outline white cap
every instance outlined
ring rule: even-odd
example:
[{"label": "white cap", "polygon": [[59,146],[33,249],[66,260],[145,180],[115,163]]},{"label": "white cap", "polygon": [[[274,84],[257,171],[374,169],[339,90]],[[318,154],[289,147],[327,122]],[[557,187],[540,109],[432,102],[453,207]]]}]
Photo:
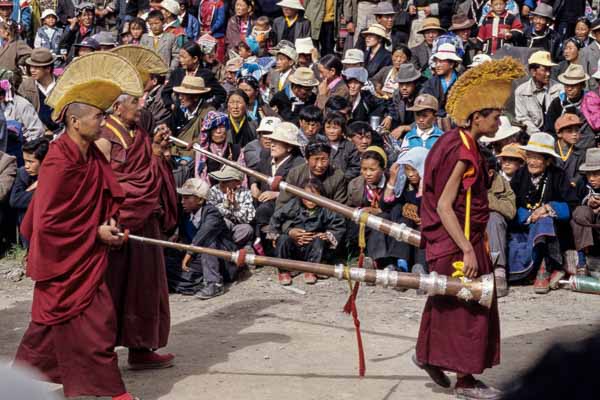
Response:
[{"label": "white cap", "polygon": [[310,54],[315,47],[314,48],[313,42],[311,37],[307,37],[305,38],[298,38],[295,40],[295,44],[296,52],[299,54]]},{"label": "white cap", "polygon": [[472,63],[468,66],[468,68],[472,68],[480,65],[486,62],[488,62],[492,61],[492,59],[489,55],[485,54],[478,54],[473,57]]},{"label": "white cap", "polygon": [[178,17],[181,12],[181,9],[177,0],[162,0],[160,7],[163,8],[172,14]]},{"label": "white cap", "polygon": [[190,195],[207,200],[210,188],[209,184],[205,181],[201,179],[197,178],[191,178],[186,180],[182,187],[177,189],[177,193],[181,195]]},{"label": "white cap", "polygon": [[364,53],[362,50],[358,49],[348,49],[345,54],[344,58],[342,61],[343,64],[353,64],[364,63]]},{"label": "white cap", "polygon": [[449,43],[444,43],[438,47],[437,52],[433,56],[434,59],[441,60],[448,60],[458,62],[464,61],[456,54],[456,48],[453,44]]},{"label": "white cap", "polygon": [[261,120],[259,127],[255,130],[258,132],[263,132],[269,134],[273,132],[274,128],[282,122],[280,118],[276,117],[266,117]]},{"label": "white cap", "polygon": [[41,16],[41,20],[43,20],[47,17],[49,16],[53,16],[56,18],[57,18],[57,14],[56,13],[53,9],[46,9],[42,12]]}]

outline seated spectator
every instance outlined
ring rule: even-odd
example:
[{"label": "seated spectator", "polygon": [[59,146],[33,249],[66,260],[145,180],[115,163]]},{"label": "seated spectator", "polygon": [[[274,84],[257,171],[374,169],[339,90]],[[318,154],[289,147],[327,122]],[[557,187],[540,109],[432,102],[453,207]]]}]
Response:
[{"label": "seated spectator", "polygon": [[14,127],[16,130],[20,131],[25,141],[30,141],[42,137],[45,132],[45,128],[36,111],[32,104],[22,96],[13,93],[12,84],[7,80],[0,80],[0,108],[4,113],[7,122],[13,121],[17,123]]},{"label": "seated spectator", "polygon": [[435,65],[434,75],[425,82],[421,90],[421,94],[429,94],[436,98],[438,103],[438,116],[443,118],[446,117],[445,105],[447,96],[449,91],[458,78],[458,74],[456,68],[462,63],[462,59],[456,54],[456,48],[451,44],[444,44],[439,47],[437,52],[433,56],[433,61]]},{"label": "seated spectator", "polygon": [[386,49],[386,46],[391,43],[390,37],[383,26],[379,24],[372,24],[367,30],[362,32],[362,34],[365,38],[366,49],[364,62],[364,66],[368,73],[369,78],[373,77],[384,67],[392,64],[391,52]]},{"label": "seated spectator", "polygon": [[[588,275],[587,260],[588,257],[600,257],[600,149],[596,148],[592,148],[587,150],[584,164],[580,166],[579,170],[584,176],[578,184],[577,191],[579,204],[573,213],[571,222],[575,243],[579,256],[578,268],[577,273],[580,275]],[[600,271],[593,271],[594,276],[600,277]]]},{"label": "seated spectator", "polygon": [[232,91],[237,88],[237,74],[241,67],[242,67],[243,61],[241,58],[237,57],[229,59],[225,65],[225,72],[223,81],[221,81],[221,84],[227,93],[228,94]]},{"label": "seated spectator", "polygon": [[508,295],[507,276],[506,268],[508,264],[506,251],[507,245],[507,231],[509,221],[512,221],[516,213],[516,200],[515,195],[509,183],[498,171],[498,161],[491,151],[486,150],[481,153],[485,155],[488,174],[492,183],[488,191],[488,200],[490,212],[489,218],[486,229],[492,263],[495,267],[494,272],[497,294],[499,298]]},{"label": "seated spectator", "polygon": [[480,138],[480,142],[491,147],[492,151],[497,155],[503,151],[504,147],[510,144],[515,143],[519,144],[519,139],[521,132],[520,128],[512,125],[508,117],[506,116],[501,116],[499,129],[493,137],[485,137]]},{"label": "seated spectator", "polygon": [[19,36],[19,27],[17,23],[11,20],[6,21],[0,21],[0,38],[2,42],[2,46],[0,49],[0,68],[8,69],[16,73],[19,69],[19,67],[23,66],[26,59],[31,55],[32,49],[27,45],[25,41],[21,40]]},{"label": "seated spectator", "polygon": [[343,171],[345,179],[349,181],[356,177],[360,174],[360,157],[353,143],[347,140],[344,136],[346,129],[346,120],[343,115],[335,112],[327,113],[324,120],[324,132],[328,142],[331,147],[330,160],[330,165],[334,168]]},{"label": "seated spectator", "polygon": [[547,294],[551,287],[556,288],[559,280],[564,277],[563,262],[563,252],[570,247],[571,236],[569,230],[570,208],[576,205],[577,201],[575,191],[568,181],[564,172],[554,165],[554,160],[560,157],[554,151],[554,140],[551,135],[544,133],[535,133],[531,137],[527,145],[520,147],[527,152],[525,165],[512,177],[511,186],[516,196],[517,215],[511,230],[508,265],[510,269],[510,280],[522,279],[537,270],[534,289],[537,294]]},{"label": "seated spectator", "polygon": [[[245,166],[244,157],[241,145],[232,143],[227,140],[227,131],[229,123],[229,118],[226,114],[214,111],[209,111],[202,122],[201,134],[198,140],[202,148],[209,150],[212,153],[236,162],[241,165]],[[199,178],[210,183],[209,176],[210,173],[220,170],[221,164],[213,159],[207,158],[204,154],[195,152],[195,177]]]},{"label": "seated spectator", "polygon": [[366,69],[361,67],[346,68],[342,74],[348,86],[349,91],[347,97],[351,105],[350,122],[357,121],[368,121],[371,116],[376,116],[381,119],[385,113],[386,109],[386,105],[384,99],[378,98],[367,90],[363,90],[364,86],[368,80],[368,73]]},{"label": "seated spectator", "polygon": [[228,229],[232,234],[233,241],[239,249],[251,244],[254,236],[254,229],[250,224],[254,221],[256,210],[255,210],[250,190],[246,189],[241,186],[245,178],[243,173],[232,167],[228,166],[224,166],[219,170],[209,174],[210,178],[217,182],[209,191],[207,202],[217,208],[223,217]]},{"label": "seated spectator", "polygon": [[[175,107],[171,124],[173,132],[177,132],[178,137],[188,142],[196,140],[200,134],[201,123],[208,113],[215,110],[214,106],[208,102],[210,96],[211,88],[207,87],[203,78],[195,76],[185,76],[180,85],[172,88],[172,90],[177,96],[179,100]],[[163,102],[165,98],[164,94],[166,87],[163,90]]]},{"label": "seated spectator", "polygon": [[151,74],[145,88],[145,98],[143,108],[144,110],[148,110],[154,118],[157,125],[164,123],[169,124],[172,118],[172,110],[164,104],[162,93],[165,86],[166,75],[156,74]]},{"label": "seated spectator", "polygon": [[[588,75],[592,76],[599,71],[598,66],[600,59],[600,48],[598,47],[600,44],[600,19],[597,19],[592,23],[590,36],[594,38],[594,42],[585,47],[581,52],[580,63],[584,68]],[[597,81],[590,81],[589,86],[590,89],[595,90],[598,86]]]},{"label": "seated spectator", "polygon": [[153,10],[148,15],[147,23],[149,27],[149,32],[144,33],[140,41],[140,45],[151,49],[158,53],[167,66],[168,66],[172,72],[179,64],[179,52],[180,46],[175,35],[164,30],[165,19],[163,13],[158,10]]},{"label": "seated spectator", "polygon": [[251,36],[255,21],[254,20],[254,6],[252,0],[235,0],[235,14],[231,16],[227,24],[226,35],[226,42],[227,50],[231,51],[235,49],[237,45],[247,37]]},{"label": "seated spectator", "polygon": [[301,109],[298,116],[300,130],[298,134],[298,140],[301,146],[302,151],[310,141],[318,140],[327,141],[326,137],[322,134],[323,120],[323,111],[314,105],[310,105]]},{"label": "seated spectator", "polygon": [[545,3],[540,3],[534,10],[529,13],[533,16],[531,25],[526,29],[524,36],[526,47],[543,49],[551,53],[552,60],[557,61],[561,59],[561,49],[562,39],[561,35],[550,27],[554,23],[553,10],[552,6]]},{"label": "seated spectator", "polygon": [[545,115],[545,126],[544,131],[548,133],[556,134],[554,126],[559,117],[567,113],[582,116],[580,110],[585,92],[584,90],[589,77],[580,65],[576,64],[571,64],[564,73],[558,76],[558,81],[564,85],[564,92],[562,92],[551,102]]},{"label": "seated spectator", "polygon": [[284,121],[297,123],[299,114],[304,107],[315,104],[316,96],[312,91],[314,87],[318,86],[319,82],[315,77],[312,69],[301,67],[295,70],[289,78],[291,85],[275,94],[270,102],[270,106],[276,108],[278,113]]},{"label": "seated spectator", "polygon": [[274,43],[278,43],[282,40],[286,40],[294,44],[297,38],[311,37],[311,22],[304,18],[304,8],[299,0],[283,0],[276,4],[282,9],[283,16],[274,19],[273,26]]},{"label": "seated spectator", "polygon": [[313,43],[312,38],[309,37],[305,38],[297,38],[294,44],[298,55],[298,59],[297,66],[311,68],[316,74],[318,71],[318,52]]},{"label": "seated spectator", "polygon": [[581,176],[578,169],[583,162],[583,151],[577,147],[578,143],[581,139],[581,128],[583,123],[575,114],[565,113],[555,122],[555,128],[558,138],[555,148],[560,157],[557,161],[557,166],[565,172],[566,178],[570,185],[575,187]]},{"label": "seated spectator", "polygon": [[81,2],[76,7],[76,18],[69,19],[69,25],[65,27],[65,30],[60,41],[61,54],[63,51],[68,54],[67,56],[67,61],[71,61],[75,56],[75,49],[74,45],[81,43],[86,38],[88,38],[100,31],[94,23],[95,9],[95,4],[88,2]]},{"label": "seated spectator", "polygon": [[226,18],[226,6],[222,0],[208,0],[200,2],[198,17],[200,25],[200,36],[209,35],[216,39],[217,44],[216,49],[216,58],[221,63],[225,63],[225,37],[227,21]]},{"label": "seated spectator", "polygon": [[[360,175],[349,182],[348,187],[348,206],[360,209],[371,214],[390,220],[392,214],[399,215],[398,211],[394,213],[392,209],[401,207],[394,195],[394,186],[389,183],[385,172],[388,162],[386,154],[382,148],[375,146],[370,146],[362,153],[360,159]],[[367,228],[365,236],[366,240],[365,254],[373,260],[379,268],[389,267],[395,269],[397,259],[403,256],[401,242],[376,230]],[[350,248],[355,251],[355,246],[359,241],[359,226],[352,222],[348,222],[348,242],[352,244]]]},{"label": "seated spectator", "polygon": [[288,89],[289,85],[289,79],[294,71],[293,68],[298,58],[296,50],[292,47],[288,46],[284,46],[276,52],[276,63],[275,68],[270,72],[269,81],[270,93],[274,94]]},{"label": "seated spectator", "polygon": [[477,38],[472,38],[471,35],[473,27],[476,23],[474,19],[470,19],[468,16],[460,14],[456,14],[452,16],[452,24],[449,29],[449,32],[454,35],[460,40],[464,53],[462,57],[464,67],[468,67],[472,63],[475,56],[480,50],[481,45]]},{"label": "seated spectator", "polygon": [[[587,123],[592,132],[597,136],[600,132],[600,90],[598,87],[598,80],[600,80],[600,69],[592,77],[588,84],[594,81],[596,85],[592,85],[596,88],[587,91],[584,95],[580,110],[581,114],[584,116]],[[587,140],[585,140],[586,144]]]},{"label": "seated spectator", "polygon": [[8,206],[11,191],[17,172],[17,162],[16,158],[0,150],[0,255],[4,255],[8,248],[9,243],[6,238],[14,235],[14,219],[11,218],[14,216],[14,211],[10,210]]},{"label": "seated spectator", "polygon": [[249,36],[240,41],[237,46],[236,49],[238,56],[246,63],[256,62],[256,58],[259,52],[259,46],[257,41],[253,37]]},{"label": "seated spectator", "polygon": [[[509,0],[505,0],[503,10],[506,10],[508,14],[518,17],[521,13],[519,7],[521,6],[518,4],[523,2],[521,1]],[[485,21],[486,16],[494,10],[493,4],[493,0],[487,0],[483,6],[480,11],[481,12],[481,16],[479,20],[479,25],[482,25]]]},{"label": "seated spectator", "polygon": [[412,53],[406,45],[401,44],[392,51],[392,65],[382,68],[372,79],[378,97],[385,99],[391,99],[394,93],[398,88],[398,77],[401,65],[409,63],[412,56]]},{"label": "seated spectator", "polygon": [[582,16],[577,19],[575,26],[575,30],[574,37],[583,43],[583,49],[593,43],[594,39],[590,36],[592,24],[590,20],[586,16]]},{"label": "seated spectator", "polygon": [[421,79],[421,73],[417,71],[412,63],[401,65],[399,71],[397,78],[398,88],[394,93],[391,104],[389,104],[389,114],[383,119],[382,124],[385,128],[394,130],[398,128],[406,132],[414,121],[414,113],[408,111],[407,109],[412,106],[420,90],[419,83]]},{"label": "seated spectator", "polygon": [[[290,170],[285,180],[289,184],[299,187],[303,187],[311,178],[315,178],[319,180],[323,183],[323,190],[320,194],[339,203],[345,203],[347,200],[347,183],[344,177],[344,172],[338,169],[333,168],[330,164],[330,155],[332,151],[331,146],[327,143],[319,141],[312,141],[305,147],[305,153],[306,163],[295,167]],[[294,197],[286,192],[280,192],[276,202],[276,210],[280,208]]]},{"label": "seated spectator", "polygon": [[254,170],[256,170],[262,157],[265,155],[270,153],[271,145],[270,135],[272,134],[275,127],[282,122],[278,117],[266,117],[261,120],[256,132],[258,137],[246,145],[243,149],[245,162],[248,167]]},{"label": "seated spectator", "polygon": [[580,40],[575,37],[571,37],[563,42],[562,47],[562,52],[563,60],[561,60],[557,66],[553,68],[551,77],[554,79],[558,79],[559,75],[563,74],[571,65],[580,65],[580,52],[584,47],[584,43]]},{"label": "seated spectator", "polygon": [[240,89],[236,89],[229,94],[227,100],[227,112],[229,120],[229,125],[227,129],[227,141],[234,144],[238,145],[243,148],[247,144],[256,139],[256,121],[250,121],[247,115],[247,111],[249,103],[249,99],[244,91]]},{"label": "seated spectator", "polygon": [[355,67],[364,67],[365,55],[361,49],[352,49],[348,49],[345,53],[343,60],[342,58],[342,63],[345,69]]},{"label": "seated spectator", "polygon": [[358,120],[348,125],[346,136],[352,143],[356,149],[360,157],[373,143],[373,138],[376,134],[372,129],[369,123],[368,123],[363,120]]},{"label": "seated spectator", "polygon": [[336,112],[344,116],[347,122],[351,117],[351,105],[348,98],[339,96],[332,96],[326,101],[325,107],[323,111],[324,115],[328,115],[329,113]]},{"label": "seated spectator", "polygon": [[[412,107],[406,110],[414,113],[415,123],[409,127],[410,129],[402,139],[400,145],[400,137],[392,139],[393,146],[397,149],[410,149],[416,147],[424,147],[429,150],[444,132],[436,124],[437,119],[436,115],[438,111],[438,103],[435,97],[428,94],[421,94],[416,99]],[[396,134],[401,130],[395,130]]]},{"label": "seated spectator", "polygon": [[336,56],[332,54],[328,54],[321,58],[318,64],[318,68],[321,81],[318,87],[318,93],[316,101],[316,105],[320,108],[323,109],[328,98],[335,96],[348,97],[349,95],[348,87],[342,76],[343,65],[340,59]]},{"label": "seated spectator", "polygon": [[529,135],[540,132],[544,124],[544,116],[553,100],[558,97],[563,88],[562,84],[550,79],[551,68],[557,65],[552,62],[550,53],[546,51],[539,51],[532,54],[528,61],[528,67],[531,78],[516,88],[515,94],[515,115],[516,121],[524,124]]},{"label": "seated spectator", "polygon": [[491,0],[491,9],[485,14],[482,17],[477,37],[483,49],[483,52],[489,55],[494,55],[496,51],[503,47],[505,43],[512,44],[519,43],[524,28],[519,18],[518,14],[511,14],[507,9],[507,4],[506,0]]},{"label": "seated spectator", "polygon": [[[393,194],[399,203],[401,208],[394,208],[390,216],[393,221],[404,223],[409,227],[419,230],[421,225],[420,210],[425,162],[429,150],[423,147],[416,147],[399,154],[398,158],[390,169],[389,181],[385,188],[387,193],[388,186],[393,189]],[[396,267],[403,272],[427,273],[427,265],[424,250],[402,242],[398,244],[400,251]]]},{"label": "seated spectator", "polygon": [[[18,168],[16,178],[10,196],[9,206],[17,211],[17,222],[20,226],[37,186],[38,176],[40,166],[48,151],[49,141],[43,137],[24,144],[22,150],[23,152],[24,166]],[[25,243],[24,238],[21,238],[22,242]]]},{"label": "seated spectator", "polygon": [[188,9],[189,5],[187,0],[179,0],[180,11],[179,15],[180,25],[185,31],[186,41],[195,41],[200,35],[200,25],[198,20]]},{"label": "seated spectator", "polygon": [[100,51],[101,47],[99,42],[93,37],[86,37],[79,43],[73,45],[73,56],[74,58],[88,54],[96,51]]},{"label": "seated spectator", "polygon": [[[320,263],[326,249],[336,249],[340,244],[345,233],[345,221],[343,217],[310,201],[304,199],[294,198],[274,213],[270,223],[271,230],[279,235],[276,241],[276,257],[284,259],[300,260],[315,263]],[[308,192],[319,195],[324,195],[323,182],[317,178],[311,178],[301,187]],[[292,279],[290,273],[284,270],[279,270],[278,280],[280,284],[286,286],[292,284]],[[304,279],[306,284],[314,284],[318,281],[314,273],[304,273]]]},{"label": "seated spectator", "polygon": [[[210,188],[207,182],[194,178],[186,181],[177,191],[182,197],[183,212],[180,219],[178,240],[183,243],[220,250],[233,251],[238,250],[222,215],[217,208],[207,202]],[[235,280],[239,269],[234,263],[206,254],[186,253],[178,265],[171,262],[167,269],[167,273],[170,290],[183,294],[192,295],[204,300],[224,294],[224,282]]]},{"label": "seated spectator", "polygon": [[[298,135],[299,131],[297,127],[290,123],[284,122],[274,126],[271,134],[264,136],[269,139],[270,147],[269,152],[263,152],[257,167],[257,171],[262,173],[267,176],[273,177],[277,176],[285,180],[290,170],[295,167],[304,164],[299,148]],[[256,210],[256,236],[259,243],[263,243],[260,248],[269,252],[270,248],[267,242],[263,240],[265,237],[263,228],[267,226],[275,210],[276,200],[281,193],[278,191],[273,191],[268,183],[251,179],[251,191],[255,202]]]},{"label": "seated spectator", "polygon": [[263,118],[276,116],[275,112],[264,100],[261,91],[260,82],[252,76],[246,76],[238,78],[238,88],[245,92],[249,99],[249,105],[247,111],[247,115],[250,121],[256,124],[260,124]]},{"label": "seated spectator", "polygon": [[523,165],[526,160],[526,154],[520,147],[519,143],[511,143],[504,146],[501,151],[496,156],[500,164],[500,169],[499,173],[507,182],[511,182],[512,178]]},{"label": "seated spectator", "polygon": [[51,51],[53,55],[57,56],[60,55],[60,40],[64,32],[63,29],[56,26],[58,18],[54,10],[50,9],[46,9],[42,13],[40,21],[42,26],[37,30],[34,41],[34,48],[45,48]]},{"label": "seated spectator", "polygon": [[56,84],[56,80],[54,74],[54,67],[55,57],[47,48],[36,48],[25,62],[31,79],[24,79],[19,89],[22,93],[27,88],[28,94],[31,94],[32,104],[35,108],[41,121],[45,126],[50,137],[60,126],[51,117],[53,109],[46,103],[46,99],[50,94]]},{"label": "seated spectator", "polygon": [[[423,73],[429,69],[430,57],[431,59],[433,45],[438,36],[446,31],[440,26],[440,22],[438,18],[429,17],[431,18],[426,18],[423,22],[422,27],[417,33],[423,35],[424,41],[416,47],[411,48],[413,57],[411,61],[416,67],[420,71]],[[427,76],[431,76],[429,72]]]}]

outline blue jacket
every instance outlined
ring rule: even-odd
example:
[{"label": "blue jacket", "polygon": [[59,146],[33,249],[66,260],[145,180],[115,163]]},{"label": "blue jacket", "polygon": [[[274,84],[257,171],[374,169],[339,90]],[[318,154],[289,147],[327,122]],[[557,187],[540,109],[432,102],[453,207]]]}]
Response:
[{"label": "blue jacket", "polygon": [[[216,7],[213,14],[211,24],[211,28],[212,36],[217,39],[225,37],[226,27],[226,12],[224,4],[220,1],[220,6]],[[203,1],[212,1],[210,0],[204,0],[200,2],[199,11],[199,21],[201,18],[200,12]],[[186,31],[187,34],[187,28]]]},{"label": "blue jacket", "polygon": [[423,147],[430,149],[441,135],[444,133],[437,125],[434,125],[433,130],[429,137],[424,141],[417,135],[417,129],[415,124],[413,124],[412,128],[407,134],[404,139],[404,140],[408,142],[408,148]]},{"label": "blue jacket", "polygon": [[182,25],[185,29],[187,39],[191,41],[195,41],[199,37],[200,29],[200,23],[196,17],[187,12],[182,22]]},{"label": "blue jacket", "polygon": [[19,0],[13,0],[13,11],[11,15],[11,19],[21,25],[23,32],[29,32],[31,29],[32,16],[31,12],[31,8],[28,6],[22,9],[20,7]]}]

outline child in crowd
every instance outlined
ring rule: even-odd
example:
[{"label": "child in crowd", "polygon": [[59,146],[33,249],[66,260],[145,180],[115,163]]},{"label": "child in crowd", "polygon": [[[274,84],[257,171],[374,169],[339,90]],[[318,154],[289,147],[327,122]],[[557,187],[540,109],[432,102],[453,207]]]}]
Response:
[{"label": "child in crowd", "polygon": [[327,141],[326,137],[322,134],[323,117],[323,113],[321,109],[314,105],[310,105],[301,109],[299,113],[299,125],[300,129],[299,138],[298,138],[303,150],[309,141],[316,139]]},{"label": "child in crowd", "polygon": [[50,50],[55,55],[60,55],[60,40],[63,34],[63,29],[56,26],[58,18],[54,10],[50,9],[47,9],[42,12],[41,21],[42,26],[38,30],[35,37],[34,44],[34,48],[45,48]]},{"label": "child in crowd", "polygon": [[356,121],[351,123],[348,127],[348,131],[346,137],[352,142],[356,149],[360,154],[364,153],[373,143],[373,137],[375,134],[372,129],[369,123],[362,121]]},{"label": "child in crowd", "polygon": [[270,83],[269,81],[270,92],[274,95],[278,92],[286,89],[289,85],[288,79],[293,72],[293,68],[297,60],[297,53],[293,47],[287,46],[283,46],[276,54],[276,64],[275,69],[271,71],[270,76]]},{"label": "child in crowd", "polygon": [[498,160],[500,164],[500,175],[509,182],[515,174],[523,165],[526,159],[526,153],[520,147],[519,143],[512,143],[503,147],[501,152],[497,156]]},{"label": "child in crowd", "polygon": [[349,141],[343,136],[346,129],[346,118],[341,114],[337,112],[332,112],[327,114],[324,120],[324,131],[328,142],[332,149],[330,156],[330,162],[333,167],[339,169],[344,172],[344,176],[348,181],[356,177],[360,174],[360,158],[358,152],[353,143]]},{"label": "child in crowd", "polygon": [[[325,249],[336,249],[340,243],[345,233],[345,221],[343,217],[310,201],[295,197],[274,213],[270,224],[271,230],[279,234],[276,243],[276,257],[283,259],[301,260],[320,264]],[[319,179],[311,178],[302,188],[308,192],[319,195],[324,193],[323,183]],[[290,285],[292,281],[290,273],[280,269],[279,274],[279,282],[283,285]],[[314,273],[305,273],[304,277],[306,284],[314,284],[318,280]]]},{"label": "child in crowd", "polygon": [[[433,96],[428,94],[421,94],[416,98],[412,107],[407,108],[407,111],[414,112],[415,118],[415,122],[402,140],[401,149],[410,149],[416,147],[423,147],[430,149],[441,135],[444,133],[436,124],[437,118],[436,116],[439,108],[437,99]],[[394,146],[397,146],[397,139]]]},{"label": "child in crowd", "polygon": [[130,44],[140,44],[142,36],[147,32],[147,27],[145,21],[140,18],[135,18],[130,22],[129,27],[129,31],[131,36],[131,40]]},{"label": "child in crowd", "polygon": [[157,52],[161,57],[165,63],[172,70],[176,68],[179,64],[178,54],[179,52],[179,48],[177,44],[177,39],[173,34],[164,31],[164,15],[158,10],[154,10],[149,13],[147,22],[150,29],[148,33],[143,34],[140,44]]},{"label": "child in crowd", "polygon": [[[38,174],[40,166],[48,151],[49,143],[47,139],[43,138],[39,138],[28,142],[25,142],[22,149],[24,162],[24,166],[18,169],[16,178],[11,191],[9,205],[13,208],[17,210],[17,221],[19,225],[22,221],[24,216],[30,203],[38,183]],[[22,239],[23,243],[27,245],[26,241]]]},{"label": "child in crowd", "polygon": [[520,38],[523,34],[523,26],[518,16],[509,13],[506,7],[507,5],[506,0],[491,0],[491,9],[482,19],[477,37],[482,44],[484,53],[492,55],[506,43],[514,44],[519,43]]},{"label": "child in crowd", "polygon": [[241,40],[236,48],[238,56],[245,62],[255,62],[260,49],[258,43],[253,37],[248,37]]},{"label": "child in crowd", "polygon": [[258,42],[259,46],[259,51],[258,55],[261,57],[268,55],[269,51],[272,47],[272,43],[271,34],[272,31],[269,18],[266,16],[259,16],[256,20],[254,25],[250,36],[254,38]]},{"label": "child in crowd", "polygon": [[577,182],[581,177],[579,171],[579,167],[583,160],[582,150],[577,146],[581,138],[581,128],[583,123],[576,114],[565,113],[555,121],[555,128],[558,138],[556,145],[556,153],[561,157],[557,161],[557,166],[564,170],[567,178],[573,187]]}]

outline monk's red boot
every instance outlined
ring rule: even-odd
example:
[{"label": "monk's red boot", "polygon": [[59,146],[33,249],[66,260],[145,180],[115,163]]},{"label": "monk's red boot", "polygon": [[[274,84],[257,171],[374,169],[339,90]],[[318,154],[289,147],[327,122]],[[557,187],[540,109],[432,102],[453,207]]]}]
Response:
[{"label": "monk's red boot", "polygon": [[174,365],[174,355],[170,353],[164,354],[159,354],[151,350],[145,349],[129,349],[128,363],[131,370],[156,369],[168,368]]}]

